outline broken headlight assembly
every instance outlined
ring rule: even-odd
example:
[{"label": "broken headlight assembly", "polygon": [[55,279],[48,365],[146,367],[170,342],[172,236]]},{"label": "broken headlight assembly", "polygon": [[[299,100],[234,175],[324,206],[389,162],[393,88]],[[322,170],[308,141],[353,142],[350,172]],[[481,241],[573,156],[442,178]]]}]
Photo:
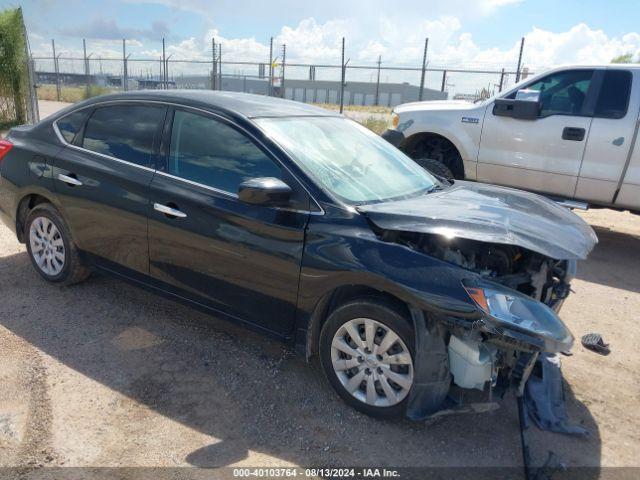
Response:
[{"label": "broken headlight assembly", "polygon": [[498,284],[485,281],[472,282],[463,285],[467,293],[485,315],[485,323],[493,333],[530,344],[537,350],[552,352],[568,351],[572,347],[574,338],[569,330],[553,310],[546,305],[521,293]]}]

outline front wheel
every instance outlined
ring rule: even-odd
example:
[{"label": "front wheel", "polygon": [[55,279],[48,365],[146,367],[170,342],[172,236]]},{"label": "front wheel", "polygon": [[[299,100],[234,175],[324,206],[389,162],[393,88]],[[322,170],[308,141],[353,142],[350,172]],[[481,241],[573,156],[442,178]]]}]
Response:
[{"label": "front wheel", "polygon": [[336,309],[328,318],[322,329],[320,339],[320,354],[322,367],[331,385],[345,402],[358,410],[371,416],[388,418],[401,416],[405,413],[408,396],[414,382],[414,367],[413,332],[410,320],[391,304],[374,298],[353,301]]}]

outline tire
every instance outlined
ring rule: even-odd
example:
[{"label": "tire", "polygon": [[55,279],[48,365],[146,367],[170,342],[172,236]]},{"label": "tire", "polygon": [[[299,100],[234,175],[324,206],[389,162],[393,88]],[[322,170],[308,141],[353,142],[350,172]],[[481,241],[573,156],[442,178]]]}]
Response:
[{"label": "tire", "polygon": [[446,179],[464,179],[464,169],[462,159],[457,149],[450,141],[443,137],[439,136],[429,136],[418,143],[414,149],[411,156],[415,161],[419,163],[428,159],[437,161],[445,166],[450,174]]},{"label": "tire", "polygon": [[35,269],[45,280],[60,285],[69,285],[80,282],[88,277],[90,272],[82,263],[75,245],[72,240],[67,224],[54,206],[47,203],[43,203],[36,206],[28,215],[25,224],[25,236],[28,254]]},{"label": "tire", "polygon": [[445,179],[450,181],[454,179],[454,176],[450,169],[440,161],[435,159],[425,158],[415,160],[420,166],[434,175]]},{"label": "tire", "polygon": [[[347,404],[361,412],[376,418],[391,418],[404,416],[414,377],[414,338],[411,320],[391,303],[372,297],[368,297],[352,301],[338,308],[330,314],[321,331],[319,350],[321,363],[324,373],[332,387]],[[374,332],[373,349],[365,350],[369,332]],[[386,340],[390,332],[396,335]],[[351,335],[358,335],[360,340],[355,340]],[[403,364],[392,364],[393,359]],[[385,349],[382,353],[379,348]]]}]

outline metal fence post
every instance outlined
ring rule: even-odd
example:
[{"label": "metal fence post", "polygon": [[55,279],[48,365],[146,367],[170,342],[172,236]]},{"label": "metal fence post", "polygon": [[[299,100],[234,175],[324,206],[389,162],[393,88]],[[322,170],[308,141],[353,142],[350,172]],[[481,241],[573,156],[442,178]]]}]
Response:
[{"label": "metal fence post", "polygon": [[424,86],[425,82],[426,64],[427,55],[429,38],[426,38],[425,41],[422,64],[421,74],[420,87],[418,98],[419,101],[422,101],[423,97]]},{"label": "metal fence post", "polygon": [[503,85],[505,73],[505,69],[503,68],[502,68],[500,76],[499,86],[498,87],[498,91],[501,92],[503,88]]},{"label": "metal fence post", "polygon": [[341,114],[343,113],[344,101],[344,90],[346,73],[345,56],[345,37],[342,37],[341,60],[341,71],[340,94],[340,108],[339,110]]},{"label": "metal fence post", "polygon": [[518,62],[517,66],[515,82],[518,83],[520,80],[520,74],[522,61],[524,44],[525,43],[525,39],[523,36],[521,39],[521,43],[519,53]]},{"label": "metal fence post", "polygon": [[446,80],[447,70],[443,70],[442,81],[441,87],[441,91],[444,92],[445,90],[446,84]]},{"label": "metal fence post", "polygon": [[273,37],[270,38],[269,57],[269,81],[267,94],[270,96],[272,95],[273,75]]},{"label": "metal fence post", "polygon": [[58,57],[56,56],[55,41],[56,40],[52,39],[52,47],[54,66],[55,77],[56,87],[56,95],[57,101],[61,101],[61,89],[59,76],[59,72]]},{"label": "metal fence post", "polygon": [[90,89],[89,66],[89,60],[87,56],[86,43],[86,39],[83,39],[83,54],[84,62],[85,84],[85,90],[86,92],[84,97],[89,98],[90,93]]},{"label": "metal fence post", "polygon": [[286,44],[282,44],[282,56],[281,77],[280,85],[281,91],[281,98],[285,98],[285,76],[286,54]]},{"label": "metal fence post", "polygon": [[34,61],[31,52],[27,31],[24,22],[24,17],[22,11],[22,7],[19,7],[21,22],[21,31],[24,41],[25,49],[24,53],[27,64],[27,82],[28,80],[27,91],[28,99],[26,115],[26,121],[31,124],[36,123],[40,120],[39,115],[39,110],[37,94],[37,90]]},{"label": "metal fence post", "polygon": [[218,60],[219,76],[218,89],[222,91],[223,89],[223,84],[222,63],[222,45],[220,42],[218,45]]},{"label": "metal fence post", "polygon": [[126,91],[128,90],[128,78],[127,65],[126,46],[126,40],[124,39],[122,40],[123,54],[123,90]]},{"label": "metal fence post", "polygon": [[[378,106],[379,100],[380,75],[381,71],[381,56],[380,54],[378,59],[377,66],[377,78],[376,83],[375,94],[374,105]],[[364,100],[363,103],[367,103]]]},{"label": "metal fence post", "polygon": [[211,81],[211,88],[212,90],[216,90],[216,69],[217,71],[216,62],[216,49],[215,38],[212,38],[212,60]]},{"label": "metal fence post", "polygon": [[165,76],[165,89],[169,89],[169,61],[173,54],[170,54],[165,60],[164,74]]},{"label": "metal fence post", "polygon": [[166,64],[166,55],[165,44],[165,40],[166,39],[162,38],[162,49],[161,70],[160,78],[161,84],[161,89],[166,89],[166,84],[164,83],[165,75],[164,68],[165,70]]}]

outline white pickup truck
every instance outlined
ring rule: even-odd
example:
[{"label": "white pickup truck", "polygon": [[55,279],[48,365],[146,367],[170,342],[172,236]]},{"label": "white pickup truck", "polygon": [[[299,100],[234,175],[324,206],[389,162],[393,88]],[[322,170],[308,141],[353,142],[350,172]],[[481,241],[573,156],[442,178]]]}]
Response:
[{"label": "white pickup truck", "polygon": [[389,129],[383,133],[384,137],[426,168],[440,175],[508,186],[542,193],[572,207],[587,208],[587,204],[640,211],[640,142],[638,136],[640,104],[640,65],[603,65],[560,67],[530,78],[488,100],[475,104],[459,101],[436,101],[409,103],[395,107]]}]

